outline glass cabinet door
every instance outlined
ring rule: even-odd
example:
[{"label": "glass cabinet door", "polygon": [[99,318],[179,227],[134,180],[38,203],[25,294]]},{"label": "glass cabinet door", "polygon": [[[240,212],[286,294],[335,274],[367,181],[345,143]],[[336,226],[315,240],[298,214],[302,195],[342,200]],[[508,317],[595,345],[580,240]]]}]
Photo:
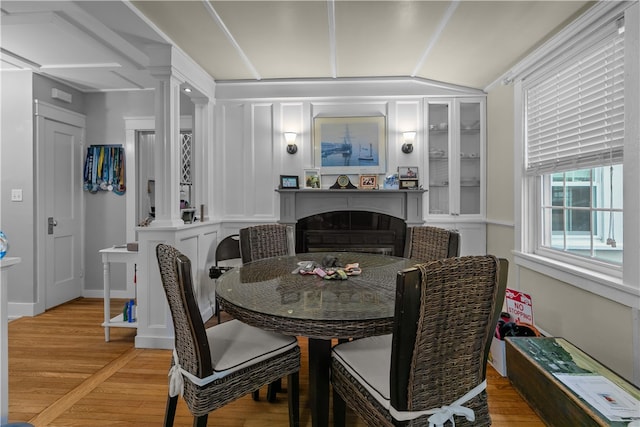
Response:
[{"label": "glass cabinet door", "polygon": [[459,164],[457,169],[459,170],[459,215],[480,214],[481,180],[481,161],[480,156],[482,151],[481,126],[482,115],[481,114],[481,104],[475,101],[467,102],[461,101],[459,104],[459,124],[460,128],[459,145]]},{"label": "glass cabinet door", "polygon": [[442,103],[430,103],[428,105],[428,139],[429,149],[428,153],[429,171],[428,190],[429,198],[429,214],[433,215],[446,214],[450,214],[450,180],[449,176],[450,169],[449,165],[450,151],[450,103],[446,102]]}]

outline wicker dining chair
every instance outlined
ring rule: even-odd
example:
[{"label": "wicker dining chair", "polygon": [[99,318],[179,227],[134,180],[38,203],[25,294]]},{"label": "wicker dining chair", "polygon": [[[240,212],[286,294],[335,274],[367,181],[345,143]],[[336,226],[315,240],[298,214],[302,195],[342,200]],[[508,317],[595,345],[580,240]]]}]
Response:
[{"label": "wicker dining chair", "polygon": [[[286,226],[282,224],[262,224],[248,227],[239,230],[241,260],[243,264],[249,262],[272,257],[294,255],[296,250],[289,243]],[[279,379],[268,386],[267,393],[267,400],[271,402],[275,401],[276,397],[276,393],[282,390],[281,383],[281,379]],[[259,391],[254,394],[254,399],[259,400]]]},{"label": "wicker dining chair", "polygon": [[239,230],[240,240],[240,247],[242,262],[245,263],[271,257],[291,255],[295,255],[295,248],[290,247],[287,234],[287,226],[280,224],[263,224],[244,228]]},{"label": "wicker dining chair", "polygon": [[[219,263],[232,260],[241,260],[239,234],[233,234],[222,239],[216,248],[215,255],[215,263],[214,270],[217,276],[216,279],[222,272],[220,269],[221,265]],[[221,323],[221,309],[218,301],[216,298],[215,305],[215,311],[218,324]],[[222,268],[229,268],[229,265]]]},{"label": "wicker dining chair", "polygon": [[245,324],[235,319],[206,329],[203,322],[193,290],[190,260],[175,248],[165,244],[159,244],[156,249],[162,284],[166,294],[174,325],[175,345],[170,373],[169,391],[164,426],[173,426],[178,396],[182,395],[194,419],[193,426],[206,426],[209,413],[282,377],[288,376],[288,386],[291,390],[288,397],[290,426],[299,426],[299,387],[300,351],[296,338],[262,330]]},{"label": "wicker dining chair", "polygon": [[456,257],[460,255],[460,236],[457,231],[431,226],[418,226],[407,228],[404,257],[412,259],[422,263],[445,258]]},{"label": "wicker dining chair", "polygon": [[455,426],[487,426],[491,424],[486,395],[486,365],[492,339],[505,295],[508,262],[488,255],[443,259],[426,263],[398,273],[393,333],[389,335],[366,338],[336,345],[332,351],[331,376],[334,393],[334,426],[345,426],[345,402],[370,426],[452,426],[455,416]]}]

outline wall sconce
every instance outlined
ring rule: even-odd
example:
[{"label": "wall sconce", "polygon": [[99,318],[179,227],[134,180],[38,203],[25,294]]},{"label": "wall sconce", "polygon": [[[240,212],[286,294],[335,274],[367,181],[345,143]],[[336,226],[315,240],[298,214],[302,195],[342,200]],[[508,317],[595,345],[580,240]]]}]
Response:
[{"label": "wall sconce", "polygon": [[406,154],[412,153],[413,149],[413,144],[415,140],[416,132],[414,131],[409,131],[407,132],[403,132],[402,134],[404,143],[403,144],[401,148],[402,152]]},{"label": "wall sconce", "polygon": [[287,153],[291,154],[295,154],[297,151],[297,146],[295,143],[297,135],[295,132],[285,132],[284,135],[285,140],[287,144]]}]

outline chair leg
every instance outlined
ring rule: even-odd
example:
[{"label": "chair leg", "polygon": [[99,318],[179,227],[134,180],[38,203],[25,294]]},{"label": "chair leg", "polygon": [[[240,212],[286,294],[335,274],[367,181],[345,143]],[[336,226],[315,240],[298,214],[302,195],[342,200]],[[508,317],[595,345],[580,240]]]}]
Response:
[{"label": "chair leg", "polygon": [[259,393],[260,392],[259,389],[252,392],[252,397],[254,401],[258,401],[260,400]]},{"label": "chair leg", "polygon": [[178,397],[178,396],[172,397],[168,396],[166,405],[164,425],[166,427],[172,427],[174,422],[175,415]]},{"label": "chair leg", "polygon": [[346,411],[346,404],[343,398],[336,391],[333,387],[333,419],[335,427],[345,427]]},{"label": "chair leg", "polygon": [[280,379],[276,381],[273,381],[275,382],[269,384],[267,390],[267,401],[271,403],[272,403],[276,402],[277,398],[277,392],[281,390],[281,381]]},{"label": "chair leg", "polygon": [[220,306],[218,301],[216,298],[215,303],[215,309],[217,317],[217,324],[219,324],[221,323]]},{"label": "chair leg", "polygon": [[205,415],[194,417],[193,427],[206,427],[207,425],[208,418],[208,414],[205,414]]},{"label": "chair leg", "polygon": [[287,388],[288,397],[289,415],[289,427],[299,427],[300,423],[299,402],[299,374],[300,373],[296,372],[288,375]]}]

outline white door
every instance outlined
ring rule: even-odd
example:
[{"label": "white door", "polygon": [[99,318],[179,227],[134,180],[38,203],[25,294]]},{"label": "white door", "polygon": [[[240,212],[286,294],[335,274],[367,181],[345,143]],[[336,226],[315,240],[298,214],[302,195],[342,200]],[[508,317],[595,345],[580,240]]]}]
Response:
[{"label": "white door", "polygon": [[82,185],[82,168],[83,162],[81,148],[83,130],[77,127],[51,120],[43,119],[43,140],[40,146],[45,155],[43,159],[44,173],[44,190],[46,230],[45,273],[45,308],[47,309],[81,296],[82,290],[83,261],[82,254],[82,221],[81,217]]}]

